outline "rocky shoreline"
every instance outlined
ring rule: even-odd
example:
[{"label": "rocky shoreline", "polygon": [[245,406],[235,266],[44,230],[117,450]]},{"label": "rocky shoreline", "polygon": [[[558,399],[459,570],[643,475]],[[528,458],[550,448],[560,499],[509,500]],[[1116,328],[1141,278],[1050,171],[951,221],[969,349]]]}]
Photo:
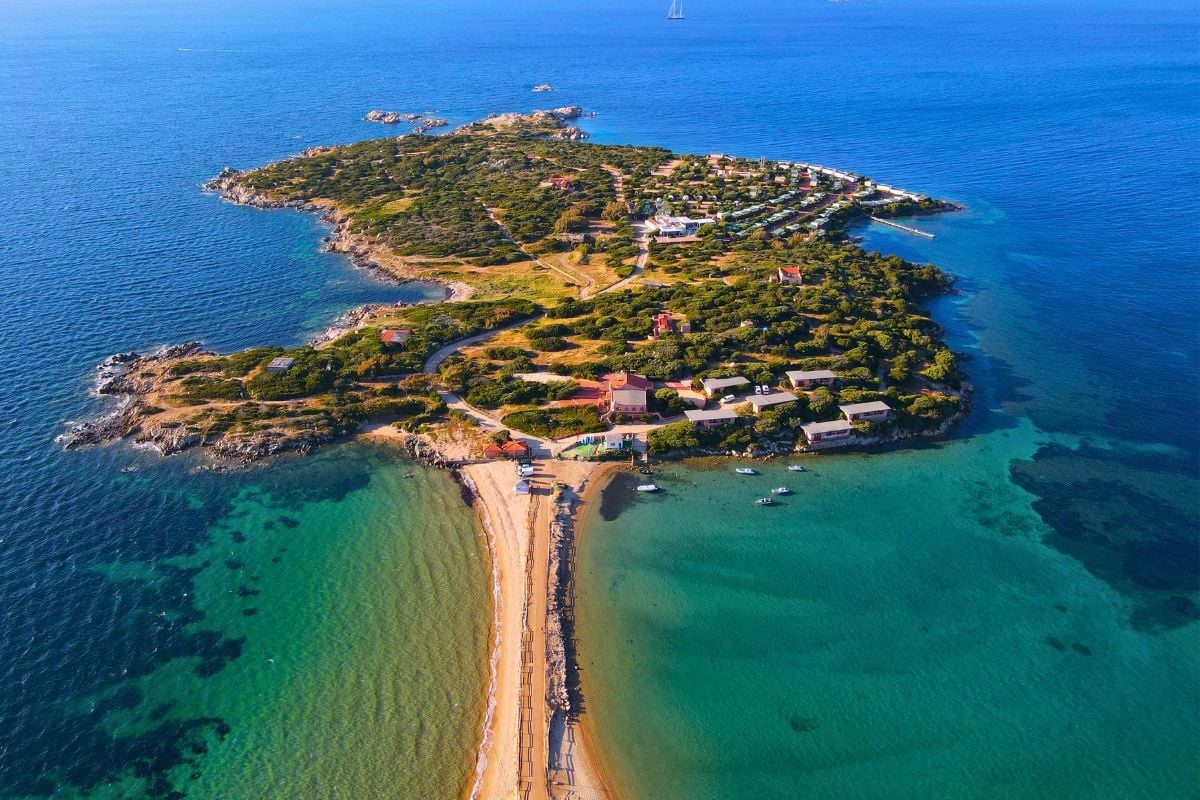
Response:
[{"label": "rocky shoreline", "polygon": [[382,111],[384,110],[371,110],[364,116],[363,120],[388,125],[404,123],[417,125],[410,132],[420,134],[439,128],[446,127],[450,124],[447,119],[412,113]]},{"label": "rocky shoreline", "polygon": [[231,203],[263,210],[291,209],[315,214],[333,229],[331,234],[323,238],[323,251],[347,256],[355,267],[374,271],[401,285],[417,281],[443,286],[448,293],[443,302],[459,302],[467,299],[472,293],[471,287],[464,283],[419,274],[416,270],[408,270],[382,264],[376,251],[382,246],[370,238],[350,231],[346,216],[336,207],[304,201],[280,199],[255,191],[240,181],[245,172],[226,166],[219,174],[202,185],[203,190],[218,194],[222,199]]}]

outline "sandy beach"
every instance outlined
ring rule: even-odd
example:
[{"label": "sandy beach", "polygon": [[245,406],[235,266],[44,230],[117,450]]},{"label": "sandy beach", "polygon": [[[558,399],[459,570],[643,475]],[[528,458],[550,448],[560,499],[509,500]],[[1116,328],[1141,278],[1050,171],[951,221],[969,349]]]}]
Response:
[{"label": "sandy beach", "polygon": [[[495,616],[490,661],[491,677],[480,748],[470,795],[473,800],[508,800],[519,796],[523,779],[528,785],[530,798],[579,798],[583,800],[613,798],[599,764],[574,718],[566,722],[553,715],[546,698],[546,619],[549,584],[546,572],[550,538],[551,490],[555,481],[567,485],[571,495],[581,495],[576,510],[593,497],[607,469],[591,463],[540,461],[532,496],[515,495],[513,464],[501,462],[468,465],[461,472],[478,499],[476,505],[488,537],[496,585]],[[531,745],[522,753],[522,729]],[[527,707],[522,716],[522,699]]]},{"label": "sandy beach", "polygon": [[474,800],[506,800],[517,796],[518,781],[521,638],[524,618],[525,572],[531,498],[516,496],[513,491],[514,471],[510,462],[496,462],[465,466],[462,472],[477,497],[476,508],[487,536],[495,583],[493,632],[491,641],[489,691],[481,743],[470,796]]},{"label": "sandy beach", "polygon": [[[559,755],[559,763],[570,763],[573,770],[571,787],[577,800],[616,800],[620,795],[612,771],[604,762],[603,752],[597,743],[595,727],[592,718],[586,713],[572,719],[567,723],[568,731],[562,738],[562,751]],[[594,471],[583,485],[573,518],[575,549],[577,553],[581,550],[586,528],[584,521],[590,507],[600,502],[600,497],[604,489],[620,470],[616,464],[593,465]],[[578,567],[572,564],[572,574]]]}]

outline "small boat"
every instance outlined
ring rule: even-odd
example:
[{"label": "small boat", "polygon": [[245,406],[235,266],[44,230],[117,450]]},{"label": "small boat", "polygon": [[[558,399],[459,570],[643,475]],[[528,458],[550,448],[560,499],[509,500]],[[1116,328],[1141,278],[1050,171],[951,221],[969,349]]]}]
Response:
[{"label": "small boat", "polygon": [[792,472],[805,472],[807,471],[805,467],[801,465],[788,465],[788,470]]},{"label": "small boat", "polygon": [[772,494],[783,496],[784,495],[788,495],[791,493],[789,488],[785,487],[779,487],[772,490]]},{"label": "small boat", "polygon": [[758,505],[765,506],[769,506],[774,505],[774,500],[770,497],[763,497],[754,501]]},{"label": "small boat", "polygon": [[636,491],[641,492],[650,493],[657,492],[659,487],[654,484],[644,484],[636,487]]},{"label": "small boat", "polygon": [[746,475],[756,475],[757,473],[754,469],[747,467],[738,467],[734,470],[737,474]]}]

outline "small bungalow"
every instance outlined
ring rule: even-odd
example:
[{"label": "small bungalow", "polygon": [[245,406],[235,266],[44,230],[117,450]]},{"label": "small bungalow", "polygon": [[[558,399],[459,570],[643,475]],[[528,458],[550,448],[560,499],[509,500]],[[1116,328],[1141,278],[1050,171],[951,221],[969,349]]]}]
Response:
[{"label": "small bungalow", "polygon": [[553,187],[563,191],[569,191],[574,188],[574,184],[569,178],[558,176],[556,177],[552,177],[547,181]]},{"label": "small bungalow", "polygon": [[528,459],[531,454],[530,447],[525,443],[519,440],[513,439],[504,443],[501,447],[503,454],[507,457],[515,459]]},{"label": "small bungalow", "polygon": [[844,440],[850,438],[854,432],[854,428],[848,420],[835,420],[826,422],[813,422],[802,425],[801,429],[809,443],[814,445],[833,440]]},{"label": "small bungalow", "polygon": [[886,420],[891,415],[891,409],[887,404],[881,401],[868,402],[838,406],[848,422],[860,421],[873,422]]},{"label": "small bungalow", "polygon": [[836,374],[829,370],[793,370],[785,373],[792,387],[798,389],[807,389],[819,386],[832,387],[837,379]]},{"label": "small bungalow", "polygon": [[382,330],[380,336],[380,340],[384,345],[392,347],[402,348],[412,335],[412,331],[408,329],[389,329]]},{"label": "small bungalow", "polygon": [[692,326],[689,320],[684,320],[679,323],[679,333],[686,335],[692,333]]},{"label": "small bungalow", "polygon": [[701,380],[701,384],[705,393],[709,397],[718,397],[744,386],[748,386],[750,382],[747,378],[739,376],[725,378],[706,378]]},{"label": "small bungalow", "polygon": [[482,454],[485,459],[509,458],[518,460],[529,459],[531,452],[529,446],[518,440],[510,440],[502,444],[491,443],[484,447]]},{"label": "small bungalow", "polygon": [[529,481],[525,480],[518,480],[514,486],[514,493],[519,496],[528,496],[531,492],[531,486]]},{"label": "small bungalow", "polygon": [[778,267],[777,274],[780,284],[786,284],[803,285],[803,278],[799,267]]},{"label": "small bungalow", "polygon": [[795,401],[798,399],[796,395],[790,392],[784,391],[779,391],[761,395],[753,395],[748,397],[748,401],[754,409],[756,413],[760,413],[764,410],[771,407]]},{"label": "small bungalow", "polygon": [[278,357],[271,360],[266,368],[267,373],[279,373],[286,372],[294,363],[294,359],[289,357]]},{"label": "small bungalow", "polygon": [[739,416],[733,411],[726,408],[707,410],[685,410],[684,415],[693,426],[704,430],[714,427],[736,423]]}]

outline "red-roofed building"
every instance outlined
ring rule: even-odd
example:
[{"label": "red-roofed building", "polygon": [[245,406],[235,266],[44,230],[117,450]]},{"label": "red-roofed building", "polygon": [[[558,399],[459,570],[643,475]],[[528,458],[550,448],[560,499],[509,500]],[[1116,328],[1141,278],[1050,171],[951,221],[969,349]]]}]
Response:
[{"label": "red-roofed building", "polygon": [[778,267],[778,279],[781,284],[790,283],[799,285],[803,284],[803,278],[799,267]]},{"label": "red-roofed building", "polygon": [[590,406],[602,408],[607,404],[606,385],[600,382],[583,379],[574,379],[579,387],[573,396],[567,399],[553,401],[551,405],[558,408]]},{"label": "red-roofed building", "polygon": [[548,181],[551,185],[558,189],[565,191],[573,190],[574,186],[571,180],[565,177],[551,177]]},{"label": "red-roofed building", "polygon": [[518,440],[511,440],[504,443],[501,448],[504,454],[511,458],[528,458],[531,452],[528,445]]},{"label": "red-roofed building", "polygon": [[502,444],[492,443],[487,445],[482,452],[483,457],[487,459],[494,459],[506,457],[516,459],[526,459],[530,457],[531,451],[528,445],[521,441],[513,439]]},{"label": "red-roofed building", "polygon": [[641,376],[624,372],[604,376],[608,411],[613,413],[632,414],[643,414],[648,412],[648,391],[654,386],[651,381]]},{"label": "red-roofed building", "polygon": [[380,339],[383,344],[395,347],[403,347],[412,334],[412,331],[408,329],[384,329],[380,335]]},{"label": "red-roofed building", "polygon": [[670,315],[666,312],[657,314],[653,318],[652,336],[662,336],[669,335],[673,329],[673,322]]}]

